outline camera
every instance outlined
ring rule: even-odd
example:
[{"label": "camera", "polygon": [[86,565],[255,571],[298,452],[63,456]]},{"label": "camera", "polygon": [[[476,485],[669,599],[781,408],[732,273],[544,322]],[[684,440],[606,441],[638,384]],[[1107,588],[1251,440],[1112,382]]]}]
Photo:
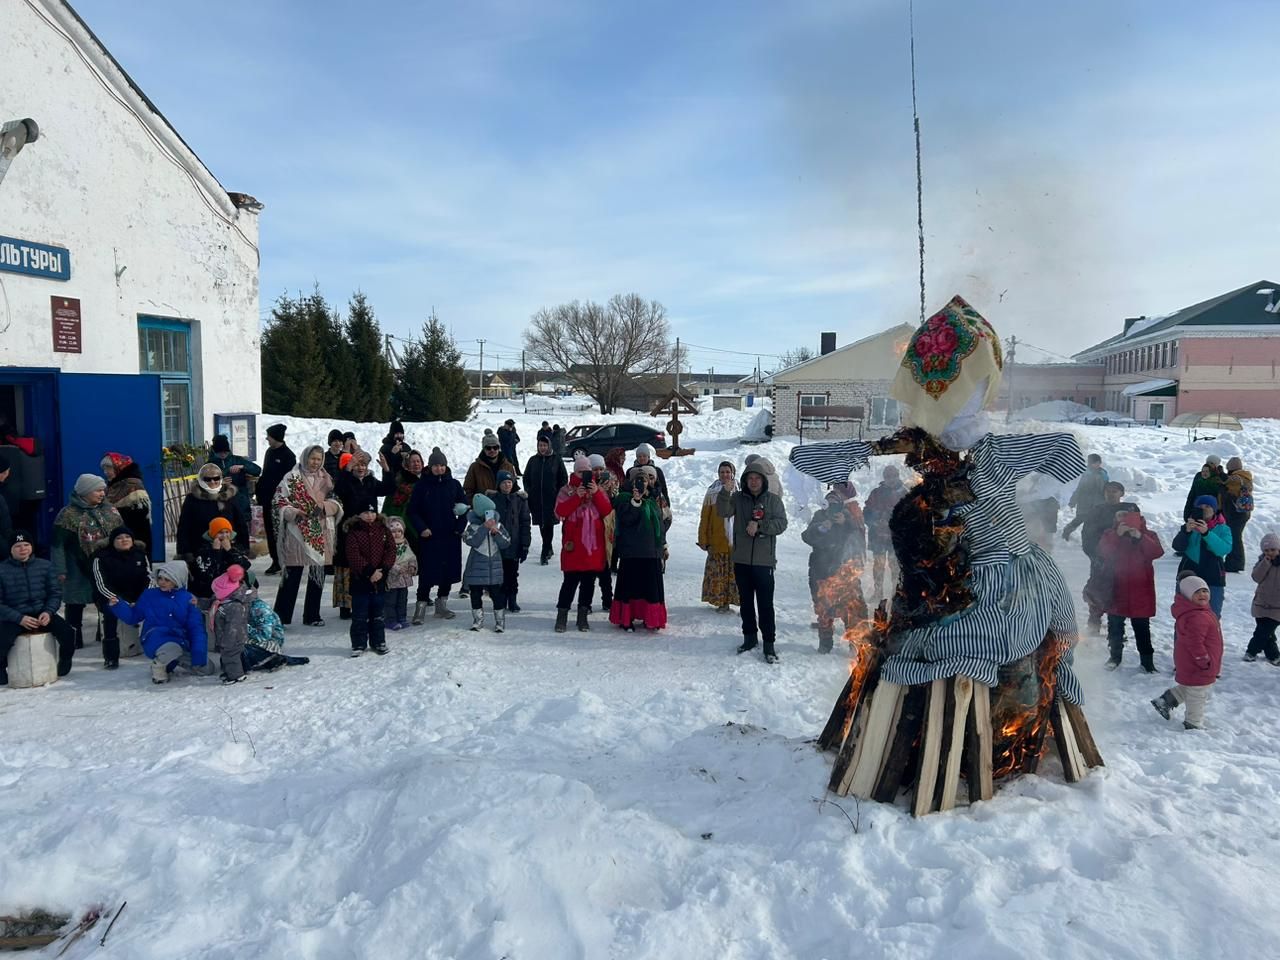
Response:
[{"label": "camera", "polygon": [[751,515],[752,519],[758,522],[764,518],[764,508],[756,506],[753,510]]}]

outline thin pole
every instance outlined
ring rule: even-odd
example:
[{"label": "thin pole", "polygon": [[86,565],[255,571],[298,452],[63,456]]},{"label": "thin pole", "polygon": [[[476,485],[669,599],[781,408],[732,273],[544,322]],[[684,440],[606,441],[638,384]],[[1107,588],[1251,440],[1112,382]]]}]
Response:
[{"label": "thin pole", "polygon": [[1018,343],[1016,335],[1009,337],[1008,375],[1009,391],[1009,400],[1006,415],[1006,422],[1009,422],[1014,408],[1015,397],[1014,393],[1015,387],[1015,365],[1016,351]]},{"label": "thin pole", "polygon": [[678,336],[676,340],[675,357],[676,364],[675,375],[675,389],[678,394],[680,391],[680,339]]},{"label": "thin pole", "polygon": [[486,341],[483,339],[478,339],[479,347],[479,399],[484,400],[484,345]]},{"label": "thin pole", "polygon": [[526,350],[521,350],[521,378],[522,400],[522,409],[527,413],[527,394],[526,371]]},{"label": "thin pole", "polygon": [[920,323],[924,324],[926,308],[925,271],[925,242],[923,222],[922,185],[921,132],[917,101],[916,68],[914,36],[914,4],[911,0],[909,7],[910,53],[913,124],[915,141],[916,176],[920,304]]}]

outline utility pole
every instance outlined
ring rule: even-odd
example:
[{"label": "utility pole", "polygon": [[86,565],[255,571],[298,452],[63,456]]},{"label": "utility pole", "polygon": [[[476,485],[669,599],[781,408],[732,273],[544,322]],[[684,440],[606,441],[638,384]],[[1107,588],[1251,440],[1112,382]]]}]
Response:
[{"label": "utility pole", "polygon": [[676,340],[675,357],[675,389],[678,394],[680,391],[680,339],[678,336]]},{"label": "utility pole", "polygon": [[1015,363],[1017,343],[1016,335],[1012,335],[1009,339],[1008,372],[1009,394],[1008,408],[1006,414],[1006,423],[1010,420],[1014,407],[1015,396],[1014,392],[1015,386]]},{"label": "utility pole", "polygon": [[761,373],[760,358],[757,354],[756,363],[756,397],[758,401],[761,397]]},{"label": "utility pole", "polygon": [[526,371],[526,350],[521,350],[521,378],[522,400],[522,410],[527,413],[527,394]]},{"label": "utility pole", "polygon": [[478,339],[479,349],[479,399],[484,400],[484,349],[485,339]]}]

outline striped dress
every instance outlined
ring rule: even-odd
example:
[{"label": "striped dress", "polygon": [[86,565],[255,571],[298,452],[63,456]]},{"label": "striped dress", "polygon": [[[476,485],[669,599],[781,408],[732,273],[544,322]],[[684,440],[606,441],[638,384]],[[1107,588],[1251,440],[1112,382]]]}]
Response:
[{"label": "striped dress", "polygon": [[[1036,471],[1065,483],[1084,473],[1086,465],[1075,438],[1068,434],[1026,435],[987,435],[969,451],[969,480],[977,500],[953,509],[966,522],[962,542],[969,553],[972,568],[969,585],[976,599],[968,609],[927,626],[906,631],[892,638],[889,647],[896,652],[883,663],[882,678],[898,684],[918,684],[962,674],[995,687],[999,667],[1033,653],[1050,632],[1067,641],[1068,649],[1057,666],[1057,690],[1067,701],[1081,703],[1081,689],[1071,667],[1071,649],[1078,639],[1073,601],[1061,572],[1049,556],[1030,541],[1016,497],[1017,480]],[[872,453],[871,445],[860,440],[795,447],[790,461],[802,472],[828,483],[846,481],[851,471],[865,465]]]}]

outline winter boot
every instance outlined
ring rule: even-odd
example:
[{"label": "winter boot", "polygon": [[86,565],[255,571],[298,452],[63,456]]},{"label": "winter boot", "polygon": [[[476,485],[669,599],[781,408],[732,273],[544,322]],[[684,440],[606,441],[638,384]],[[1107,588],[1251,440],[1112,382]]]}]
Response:
[{"label": "winter boot", "polygon": [[350,620],[352,617],[352,612],[350,607],[342,606],[339,609],[340,620]]},{"label": "winter boot", "polygon": [[1109,640],[1110,656],[1105,666],[1107,670],[1115,670],[1121,665],[1124,645],[1122,640]]},{"label": "winter boot", "polygon": [[484,613],[483,608],[472,609],[473,618],[473,622],[470,628],[473,631],[478,631],[482,628],[484,621]]},{"label": "winter boot", "polygon": [[555,625],[555,632],[559,633],[563,633],[567,631],[567,621],[569,610],[566,608],[558,608]]},{"label": "winter boot", "polygon": [[153,658],[151,668],[151,676],[153,684],[162,684],[168,682],[170,678],[170,674],[165,664]]},{"label": "winter boot", "polygon": [[522,611],[517,602],[517,597],[515,592],[512,592],[507,599],[507,603],[506,610],[512,613],[518,613]]},{"label": "winter boot", "polygon": [[1253,653],[1247,653],[1242,657],[1243,662],[1255,662],[1259,659],[1257,655]]},{"label": "winter boot", "polygon": [[435,601],[434,608],[434,618],[450,620],[455,618],[456,614],[452,611],[448,609],[448,598],[444,596],[438,596]]},{"label": "winter boot", "polygon": [[591,607],[580,605],[577,609],[577,630],[585,632],[590,630],[588,619],[588,615],[590,611]]},{"label": "winter boot", "polygon": [[459,589],[458,596],[462,598],[469,598],[469,587],[464,583]]},{"label": "winter boot", "polygon": [[1145,673],[1152,674],[1158,672],[1154,663],[1154,653],[1140,653],[1140,662],[1141,668]]},{"label": "winter boot", "polygon": [[1166,720],[1170,719],[1171,710],[1178,705],[1176,700],[1171,697],[1170,693],[1167,689],[1161,696],[1150,701],[1152,705],[1160,714]]},{"label": "winter boot", "polygon": [[818,633],[819,639],[819,652],[826,653],[832,652],[834,631],[833,626],[819,627]]},{"label": "winter boot", "polygon": [[770,664],[774,664],[778,663],[779,659],[775,651],[773,642],[768,641],[764,643],[763,656],[766,663]]},{"label": "winter boot", "polygon": [[118,659],[107,659],[104,663],[104,668],[107,670],[113,670],[118,669],[119,663]]},{"label": "winter boot", "polygon": [[494,630],[495,633],[503,633],[505,629],[506,609],[499,609],[495,607],[494,614],[494,619],[495,623]]},{"label": "winter boot", "polygon": [[422,601],[416,601],[411,623],[414,625],[420,625],[424,623],[426,613],[427,603]]},{"label": "winter boot", "polygon": [[736,652],[740,654],[747,652],[756,648],[757,644],[757,637],[754,635],[744,636],[744,640]]}]

